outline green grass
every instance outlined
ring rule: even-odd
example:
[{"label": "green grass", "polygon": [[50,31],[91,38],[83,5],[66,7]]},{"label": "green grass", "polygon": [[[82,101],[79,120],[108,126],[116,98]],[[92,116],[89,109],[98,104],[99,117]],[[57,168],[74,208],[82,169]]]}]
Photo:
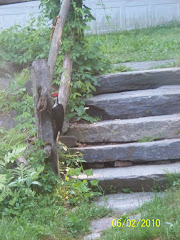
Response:
[{"label": "green grass", "polygon": [[102,207],[98,207],[92,204],[85,203],[75,208],[66,208],[56,202],[52,204],[47,203],[46,199],[40,198],[38,203],[36,207],[32,207],[32,211],[24,211],[20,216],[16,217],[5,217],[0,220],[0,239],[5,240],[43,240],[67,240],[80,239],[81,235],[86,234],[89,230],[90,220],[92,220],[106,215],[109,211]]},{"label": "green grass", "polygon": [[159,60],[172,59],[177,57],[180,53],[180,23],[175,22],[170,24],[162,26],[146,28],[147,29],[138,29],[113,33],[98,35],[88,35],[88,39],[93,43],[98,39],[100,40],[102,52],[109,58],[112,64],[117,63],[139,61],[144,61]]},{"label": "green grass", "polygon": [[[156,196],[153,201],[145,204],[138,210],[136,210],[136,213],[141,213],[141,219],[150,219],[151,223],[150,227],[141,227],[143,222],[142,221],[138,227],[113,227],[104,232],[103,236],[102,236],[101,240],[175,240],[179,239],[180,233],[180,186],[176,188],[172,188],[162,197]],[[152,219],[160,219],[160,227],[152,227]]]},{"label": "green grass", "polygon": [[179,66],[179,62],[175,61],[174,63],[170,63],[159,65],[154,66],[151,68],[149,69],[158,69],[167,68],[171,68]]},{"label": "green grass", "polygon": [[111,69],[106,73],[111,73],[122,72],[133,71],[133,69],[122,65],[120,65],[113,67],[112,65],[112,69]]}]

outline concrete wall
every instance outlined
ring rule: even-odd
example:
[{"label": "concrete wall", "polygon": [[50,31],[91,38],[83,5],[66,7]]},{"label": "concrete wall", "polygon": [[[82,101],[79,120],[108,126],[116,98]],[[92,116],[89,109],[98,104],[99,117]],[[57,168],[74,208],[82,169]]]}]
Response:
[{"label": "concrete wall", "polygon": [[[90,24],[90,28],[89,32],[96,33],[102,33],[111,31],[115,31],[127,29],[132,29],[138,27],[142,27],[153,26],[169,22],[169,21],[178,20],[180,19],[180,0],[110,0],[86,0],[85,4],[92,9],[92,14],[96,17],[96,21],[92,21]],[[33,1],[29,2],[14,4],[0,6],[0,30],[8,28],[14,24],[25,24],[28,19],[29,19],[31,14],[36,17],[39,13],[39,1]]]}]

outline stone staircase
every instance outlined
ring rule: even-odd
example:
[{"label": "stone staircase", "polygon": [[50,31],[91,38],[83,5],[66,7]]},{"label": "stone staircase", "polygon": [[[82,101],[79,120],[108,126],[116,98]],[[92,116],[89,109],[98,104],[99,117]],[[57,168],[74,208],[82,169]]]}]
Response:
[{"label": "stone staircase", "polygon": [[113,188],[120,192],[125,188],[135,191],[147,191],[151,190],[155,183],[164,184],[167,178],[167,173],[180,173],[180,68],[174,68],[170,69],[165,69],[141,71],[112,74],[99,77],[98,81],[99,85],[97,88],[96,95],[91,98],[86,100],[86,104],[89,108],[89,113],[93,116],[97,116],[102,120],[92,124],[75,124],[70,126],[67,135],[76,137],[77,141],[81,144],[70,149],[76,151],[82,152],[87,163],[86,165],[93,168],[93,176],[88,177],[84,175],[79,176],[82,179],[99,179],[100,186],[107,192]]}]

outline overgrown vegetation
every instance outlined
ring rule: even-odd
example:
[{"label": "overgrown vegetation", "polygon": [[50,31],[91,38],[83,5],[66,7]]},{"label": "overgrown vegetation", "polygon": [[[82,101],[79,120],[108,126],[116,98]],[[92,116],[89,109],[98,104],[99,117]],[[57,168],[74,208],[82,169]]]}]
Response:
[{"label": "overgrown vegetation", "polygon": [[[83,119],[89,121],[95,120],[87,114],[84,107],[85,103],[84,98],[90,97],[93,91],[95,91],[95,86],[97,85],[96,76],[109,69],[109,63],[100,50],[100,45],[99,41],[94,41],[92,45],[88,40],[84,33],[87,28],[87,23],[92,19],[94,19],[90,12],[90,9],[83,4],[81,9],[80,1],[72,1],[72,5],[70,9],[63,34],[62,44],[57,61],[54,77],[54,83],[59,86],[61,74],[64,71],[62,67],[65,54],[69,52],[73,63],[72,78],[71,91],[67,113],[68,111],[67,117],[70,119],[79,120]],[[53,29],[47,26],[47,21],[55,19],[58,14],[60,8],[59,1],[42,0],[41,3],[44,15],[36,24],[34,19],[30,23],[28,27],[15,26],[3,31],[0,35],[0,60],[6,62],[11,62],[25,66],[31,66],[32,61],[43,58],[47,59],[49,51]]]},{"label": "overgrown vegetation", "polygon": [[[89,183],[86,180],[82,181],[77,178],[72,178],[72,176],[78,176],[83,172],[87,175],[91,175],[93,170],[88,170],[84,171],[82,166],[83,158],[76,154],[72,155],[68,152],[65,146],[59,148],[61,161],[60,169],[62,178],[55,176],[51,170],[49,165],[45,162],[45,153],[42,147],[45,143],[35,138],[35,120],[33,116],[33,98],[25,92],[24,83],[29,77],[29,70],[23,70],[21,74],[15,76],[16,80],[12,82],[6,91],[0,90],[1,114],[7,114],[14,109],[17,113],[16,121],[18,122],[17,126],[9,131],[1,129],[0,134],[0,218],[0,228],[1,238],[10,240],[17,239],[45,239],[47,236],[50,239],[59,239],[59,234],[64,239],[72,239],[88,231],[90,219],[105,215],[109,212],[103,208],[98,208],[90,203],[92,198],[101,194],[101,190],[98,186],[98,181],[94,180]],[[17,159],[22,156],[27,159],[27,163],[18,164]]]},{"label": "overgrown vegetation", "polygon": [[[28,67],[19,74],[13,76],[16,80],[11,82],[10,87],[5,91],[1,89],[0,96],[0,100],[1,114],[10,114],[14,110],[17,114],[16,119],[17,123],[16,127],[8,131],[1,129],[0,134],[0,230],[1,238],[10,240],[17,239],[72,239],[76,238],[88,231],[90,219],[103,216],[109,212],[102,207],[97,207],[90,203],[92,198],[101,195],[102,191],[98,186],[98,181],[92,180],[89,184],[86,180],[80,181],[78,177],[82,172],[88,176],[92,174],[92,170],[88,170],[84,171],[82,166],[83,158],[77,154],[71,155],[65,146],[59,147],[61,179],[53,174],[47,161],[44,149],[45,143],[40,140],[36,139],[36,134],[33,101],[32,96],[28,95],[24,86],[25,82],[29,79],[29,72],[28,68],[35,59],[47,58],[49,52],[52,29],[45,24],[46,19],[43,17],[36,23],[32,19],[28,27],[15,26],[7,30],[3,31],[0,35],[0,59],[1,63],[8,62],[18,64],[21,68]],[[73,67],[71,93],[68,110],[68,118],[78,120],[83,119],[91,121],[94,120],[88,116],[85,111],[83,98],[90,96],[95,89],[96,81],[95,76],[107,68],[106,61],[103,60],[103,55],[99,50],[98,42],[93,45],[90,45],[84,35],[86,24],[92,17],[88,8],[75,5],[77,1],[73,1],[66,26],[54,76],[54,84],[60,84],[60,77],[63,70],[61,66],[66,53],[71,51],[71,57],[73,60]],[[46,7],[44,10],[46,16],[51,20],[56,17],[57,13],[54,9],[59,12],[59,1],[53,1],[54,10],[49,4],[53,2],[44,0],[40,2]],[[48,11],[52,11],[49,16]]]}]

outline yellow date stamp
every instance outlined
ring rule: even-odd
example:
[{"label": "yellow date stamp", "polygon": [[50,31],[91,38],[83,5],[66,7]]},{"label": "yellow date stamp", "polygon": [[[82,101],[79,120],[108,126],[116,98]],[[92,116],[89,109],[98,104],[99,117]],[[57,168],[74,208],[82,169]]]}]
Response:
[{"label": "yellow date stamp", "polygon": [[133,228],[138,227],[160,227],[160,220],[158,219],[140,219],[138,220],[134,219],[113,219],[112,222],[112,226],[115,227],[135,227]]}]

